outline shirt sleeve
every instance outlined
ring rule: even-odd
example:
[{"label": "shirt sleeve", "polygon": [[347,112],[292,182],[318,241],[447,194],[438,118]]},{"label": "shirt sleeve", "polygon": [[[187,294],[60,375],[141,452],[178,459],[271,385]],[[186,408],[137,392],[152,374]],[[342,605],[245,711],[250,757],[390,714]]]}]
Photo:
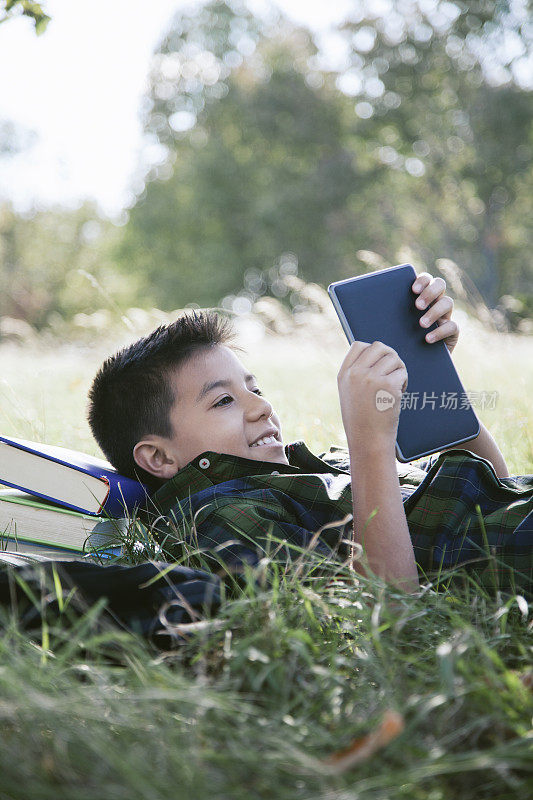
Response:
[{"label": "shirt sleeve", "polygon": [[[346,448],[339,446],[331,446],[328,451],[320,454],[319,457],[326,463],[336,468],[349,472],[350,468],[349,452]],[[426,458],[415,460],[405,465],[402,464],[402,468],[415,467],[427,473],[439,456],[438,452]]]},{"label": "shirt sleeve", "polygon": [[350,472],[350,463],[349,452],[347,448],[342,446],[333,445],[326,451],[317,456],[327,464],[344,471]]}]

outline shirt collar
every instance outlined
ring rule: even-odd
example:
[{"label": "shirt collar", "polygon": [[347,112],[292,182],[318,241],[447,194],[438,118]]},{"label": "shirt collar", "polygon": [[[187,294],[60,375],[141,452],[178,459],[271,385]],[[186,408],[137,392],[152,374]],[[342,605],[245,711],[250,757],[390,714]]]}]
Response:
[{"label": "shirt collar", "polygon": [[275,475],[305,473],[342,472],[312,453],[303,441],[297,441],[284,446],[289,465],[268,461],[262,461],[209,451],[202,453],[180,470],[159,489],[153,497],[157,505],[161,507],[178,498],[185,498],[219,483],[256,475]]}]

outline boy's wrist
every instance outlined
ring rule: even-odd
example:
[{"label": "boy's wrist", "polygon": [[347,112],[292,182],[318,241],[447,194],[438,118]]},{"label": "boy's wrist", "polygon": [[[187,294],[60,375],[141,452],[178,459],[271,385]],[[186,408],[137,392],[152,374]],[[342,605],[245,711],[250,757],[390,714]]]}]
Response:
[{"label": "boy's wrist", "polygon": [[364,461],[380,459],[388,459],[392,456],[395,460],[395,440],[388,437],[382,437],[374,435],[373,437],[348,438],[348,448],[351,462],[356,461]]}]

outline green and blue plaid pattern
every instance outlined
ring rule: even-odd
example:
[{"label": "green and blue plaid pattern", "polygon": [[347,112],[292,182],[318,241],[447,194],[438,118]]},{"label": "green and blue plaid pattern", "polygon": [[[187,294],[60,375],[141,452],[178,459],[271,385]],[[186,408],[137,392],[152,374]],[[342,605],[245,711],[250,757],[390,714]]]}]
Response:
[{"label": "green and blue plaid pattern", "polygon": [[[320,456],[312,454],[302,441],[285,446],[289,465],[258,461],[211,452],[203,453],[176,474],[153,497],[154,504],[168,522],[158,527],[165,539],[165,548],[179,557],[184,540],[194,534],[194,543],[218,569],[222,561],[230,570],[238,570],[245,563],[255,566],[274,540],[277,544],[277,558],[287,557],[311,546],[320,555],[347,558],[352,530],[352,499],[348,453],[345,448],[334,447]],[[460,449],[446,452],[418,464],[398,464],[398,476],[417,563],[423,574],[464,564],[486,587],[531,593],[533,582],[533,476],[498,479],[488,461]]]}]

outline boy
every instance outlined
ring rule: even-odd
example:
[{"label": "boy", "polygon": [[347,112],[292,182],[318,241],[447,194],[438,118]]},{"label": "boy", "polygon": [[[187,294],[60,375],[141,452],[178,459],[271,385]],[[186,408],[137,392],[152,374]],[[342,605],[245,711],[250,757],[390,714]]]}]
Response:
[{"label": "boy", "polygon": [[[493,581],[495,565],[487,566],[484,542],[497,548],[496,568],[501,589],[521,585],[530,590],[532,579],[533,530],[525,518],[533,509],[533,479],[511,479],[500,450],[484,426],[467,451],[456,449],[437,458],[430,468],[400,467],[395,460],[395,442],[401,395],[409,377],[397,353],[381,343],[353,342],[338,372],[338,392],[349,453],[333,448],[322,458],[313,455],[301,441],[283,446],[280,420],[256,383],[233,352],[229,323],[213,314],[195,312],[159,329],[106,360],[96,376],[90,392],[89,419],[94,436],[108,459],[123,474],[139,477],[156,490],[152,501],[169,522],[169,534],[193,518],[199,548],[233,572],[258,561],[269,534],[293,547],[313,547],[323,555],[364,550],[364,558],[353,557],[353,567],[363,574],[365,566],[384,579],[412,592],[419,586],[417,563],[424,571],[471,561],[483,581],[489,572]],[[451,318],[453,302],[445,293],[445,281],[423,272],[412,285],[417,307],[427,310],[419,323],[426,328],[436,321],[439,327],[425,338],[430,341],[444,340],[451,352],[458,339],[458,326]],[[376,409],[375,394],[384,388],[397,401],[385,411]]]}]

